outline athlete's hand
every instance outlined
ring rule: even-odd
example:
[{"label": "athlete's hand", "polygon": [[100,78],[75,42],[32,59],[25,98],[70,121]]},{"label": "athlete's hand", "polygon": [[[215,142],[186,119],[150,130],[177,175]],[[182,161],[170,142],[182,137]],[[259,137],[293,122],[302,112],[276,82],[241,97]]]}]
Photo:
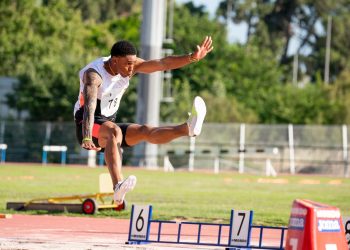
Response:
[{"label": "athlete's hand", "polygon": [[82,142],[81,147],[82,145],[82,148],[89,150],[93,150],[100,151],[101,149],[101,147],[96,147],[92,140],[88,140],[90,141],[86,141]]},{"label": "athlete's hand", "polygon": [[202,41],[201,45],[197,45],[197,49],[196,51],[192,53],[191,58],[192,56],[192,59],[200,60],[204,58],[207,54],[213,50],[212,41],[212,40],[211,36],[206,36],[204,40]]}]

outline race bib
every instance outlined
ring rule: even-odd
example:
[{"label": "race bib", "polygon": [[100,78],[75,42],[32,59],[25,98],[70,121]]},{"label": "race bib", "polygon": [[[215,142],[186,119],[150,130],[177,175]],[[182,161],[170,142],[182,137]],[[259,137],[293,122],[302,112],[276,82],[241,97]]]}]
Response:
[{"label": "race bib", "polygon": [[125,90],[126,89],[122,89],[116,88],[117,89],[112,89],[107,93],[101,96],[101,114],[104,116],[108,117],[112,115],[118,110],[120,102],[120,100]]}]

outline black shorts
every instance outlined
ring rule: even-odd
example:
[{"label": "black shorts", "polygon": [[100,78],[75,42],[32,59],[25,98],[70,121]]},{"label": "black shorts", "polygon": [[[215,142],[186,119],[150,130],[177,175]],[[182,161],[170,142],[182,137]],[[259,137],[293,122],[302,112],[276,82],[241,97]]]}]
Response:
[{"label": "black shorts", "polygon": [[[100,145],[98,143],[98,131],[101,125],[110,120],[103,118],[99,118],[95,117],[93,129],[93,133],[92,139],[96,147],[100,147]],[[119,126],[122,132],[122,140],[121,147],[130,147],[126,142],[126,140],[125,140],[127,128],[132,123],[114,123],[118,126]],[[82,132],[82,121],[76,120],[75,119],[76,129],[76,134],[78,142],[81,146],[83,137]]]}]

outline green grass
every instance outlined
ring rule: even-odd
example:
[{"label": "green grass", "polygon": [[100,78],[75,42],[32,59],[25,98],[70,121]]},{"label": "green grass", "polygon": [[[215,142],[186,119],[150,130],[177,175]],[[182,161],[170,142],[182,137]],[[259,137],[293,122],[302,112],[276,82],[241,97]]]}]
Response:
[{"label": "green grass", "polygon": [[[191,173],[185,172],[166,173],[162,171],[149,170],[134,168],[127,168],[123,170],[125,176],[132,174],[137,175],[138,181],[136,188],[127,195],[128,204],[153,204],[153,219],[184,219],[188,221],[212,221],[228,223],[231,209],[242,210],[254,210],[254,224],[271,225],[287,225],[293,199],[307,199],[339,207],[343,215],[350,215],[350,179],[313,176],[280,176],[276,178],[288,183],[281,184],[267,183],[277,179],[261,176],[243,175],[234,172],[217,174],[198,172]],[[6,210],[6,201],[29,201],[30,199],[81,194],[98,193],[98,174],[108,172],[106,168],[66,167],[57,166],[9,165],[0,165],[0,213],[20,213]],[[130,218],[130,208],[120,213],[104,210],[95,216],[111,216],[121,218]],[[301,184],[310,180],[320,184]],[[338,184],[329,184],[336,179]],[[28,213],[43,213],[42,211]],[[76,217],[78,214],[69,214]]]}]

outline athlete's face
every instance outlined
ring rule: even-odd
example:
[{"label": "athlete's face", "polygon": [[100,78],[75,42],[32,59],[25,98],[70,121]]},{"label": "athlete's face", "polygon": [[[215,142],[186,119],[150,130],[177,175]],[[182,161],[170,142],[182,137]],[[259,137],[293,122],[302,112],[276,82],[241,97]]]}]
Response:
[{"label": "athlete's face", "polygon": [[136,63],[136,55],[126,55],[128,56],[119,57],[115,57],[116,62],[117,70],[120,75],[124,77],[130,77],[133,75],[135,63]]}]

